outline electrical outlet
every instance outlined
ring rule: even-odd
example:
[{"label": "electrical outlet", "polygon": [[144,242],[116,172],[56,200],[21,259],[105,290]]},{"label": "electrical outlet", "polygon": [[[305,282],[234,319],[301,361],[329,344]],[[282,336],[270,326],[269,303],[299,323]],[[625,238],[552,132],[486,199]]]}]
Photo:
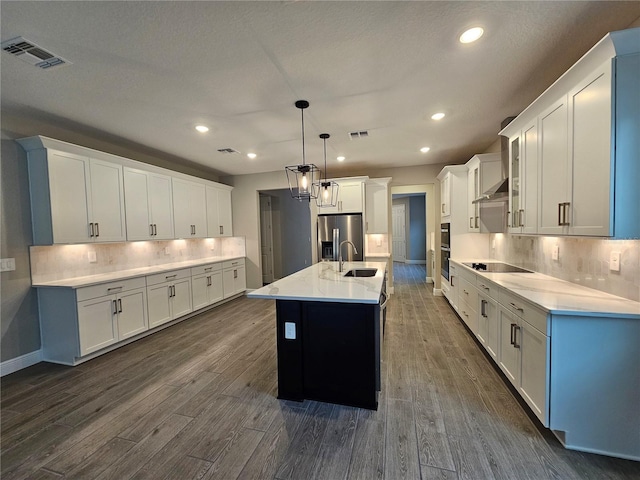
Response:
[{"label": "electrical outlet", "polygon": [[558,245],[554,245],[552,252],[552,260],[553,260],[557,261],[559,258],[559,247]]},{"label": "electrical outlet", "polygon": [[4,258],[6,259],[1,259],[0,266],[0,272],[2,272],[15,271],[16,267],[15,266],[15,259],[13,258]]},{"label": "electrical outlet", "polygon": [[296,324],[292,322],[285,322],[285,339],[296,339]]},{"label": "electrical outlet", "polygon": [[382,243],[381,238],[378,237],[376,240],[376,246],[380,247]]},{"label": "electrical outlet", "polygon": [[621,253],[619,252],[612,251],[610,254],[610,258],[609,265],[610,271],[620,272],[620,267]]},{"label": "electrical outlet", "polygon": [[97,256],[95,251],[89,251],[88,254],[88,259],[89,263],[96,263],[97,261]]},{"label": "electrical outlet", "polygon": [[170,255],[170,251],[169,247],[165,247],[164,250],[164,254],[166,255]]}]

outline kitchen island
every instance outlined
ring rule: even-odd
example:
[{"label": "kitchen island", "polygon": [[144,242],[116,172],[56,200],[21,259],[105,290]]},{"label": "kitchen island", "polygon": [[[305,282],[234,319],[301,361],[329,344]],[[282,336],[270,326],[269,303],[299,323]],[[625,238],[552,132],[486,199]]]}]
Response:
[{"label": "kitchen island", "polygon": [[[278,398],[299,401],[309,399],[373,409],[377,409],[377,397],[380,390],[380,357],[383,323],[382,309],[386,300],[385,285],[386,262],[345,262],[343,272],[339,272],[339,262],[320,262],[246,295],[251,298],[276,299],[278,378]],[[357,276],[365,269],[376,269],[375,274],[369,277]],[[344,276],[350,271],[356,271],[356,277]]]}]

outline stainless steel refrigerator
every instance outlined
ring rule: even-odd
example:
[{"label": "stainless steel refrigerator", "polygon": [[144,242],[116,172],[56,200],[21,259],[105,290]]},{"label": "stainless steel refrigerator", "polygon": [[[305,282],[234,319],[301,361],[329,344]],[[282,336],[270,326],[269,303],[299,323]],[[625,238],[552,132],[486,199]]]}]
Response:
[{"label": "stainless steel refrigerator", "polygon": [[[359,253],[355,254],[352,247],[346,245],[342,247],[342,254],[345,261],[363,261],[363,223],[361,214],[331,214],[331,215],[318,215],[318,261],[333,261],[338,259],[339,253],[336,248],[342,241],[347,240],[352,241]],[[334,243],[334,229],[338,229],[338,236]]]}]

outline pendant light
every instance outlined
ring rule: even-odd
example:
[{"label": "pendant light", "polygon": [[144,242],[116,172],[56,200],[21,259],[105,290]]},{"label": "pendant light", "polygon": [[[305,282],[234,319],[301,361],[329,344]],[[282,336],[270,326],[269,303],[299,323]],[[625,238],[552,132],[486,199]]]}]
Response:
[{"label": "pendant light", "polygon": [[319,170],[314,164],[306,164],[304,134],[304,109],[308,108],[309,102],[305,100],[299,100],[295,102],[295,106],[301,110],[302,128],[302,165],[285,166],[285,170],[292,198],[302,201],[304,199],[309,200],[315,198],[312,187],[315,182],[316,176],[319,176]]},{"label": "pendant light", "polygon": [[328,133],[323,133],[318,136],[323,139],[324,153],[324,177],[325,177],[324,181],[319,181],[313,184],[314,193],[316,200],[316,204],[319,208],[328,207],[334,207],[337,205],[337,201],[339,188],[339,184],[334,181],[327,181],[326,139],[331,137]]}]

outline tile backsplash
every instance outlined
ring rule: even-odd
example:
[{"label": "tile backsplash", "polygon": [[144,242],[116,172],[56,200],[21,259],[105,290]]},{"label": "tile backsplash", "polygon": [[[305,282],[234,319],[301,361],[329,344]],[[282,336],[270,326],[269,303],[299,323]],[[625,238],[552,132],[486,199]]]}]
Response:
[{"label": "tile backsplash", "polygon": [[[596,238],[519,236],[505,234],[491,234],[491,254],[492,258],[571,282],[636,301],[640,301],[640,240],[611,240]],[[610,256],[612,252],[620,252],[620,272],[610,271]],[[553,260],[553,249],[558,246],[558,260]]]},{"label": "tile backsplash", "polygon": [[390,253],[388,239],[388,235],[384,234],[367,234],[365,242],[365,254],[369,255],[380,254],[386,254]]},{"label": "tile backsplash", "polygon": [[[112,272],[122,270],[214,257],[246,255],[244,237],[225,237],[221,238],[189,239],[158,241],[67,245],[37,246],[30,247],[31,274],[33,283],[43,282]],[[95,261],[91,258],[95,253]]]}]

